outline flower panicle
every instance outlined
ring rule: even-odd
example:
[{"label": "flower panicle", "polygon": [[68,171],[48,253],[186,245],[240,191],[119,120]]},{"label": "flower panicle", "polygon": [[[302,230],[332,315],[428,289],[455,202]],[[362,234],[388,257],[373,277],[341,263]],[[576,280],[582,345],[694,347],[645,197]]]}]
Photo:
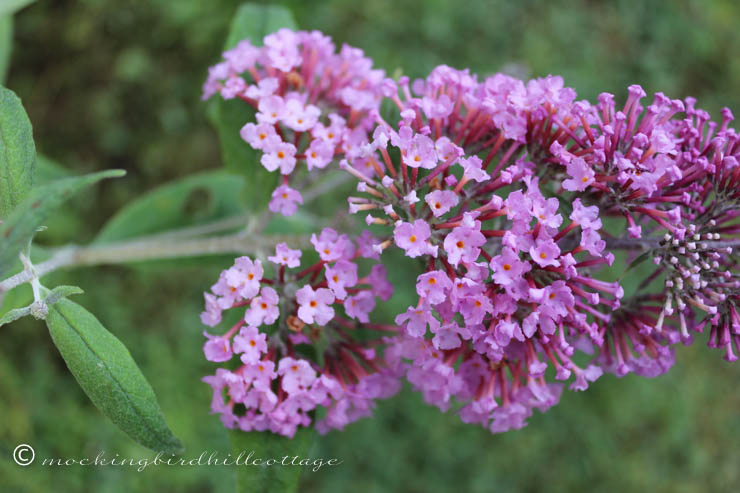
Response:
[{"label": "flower panicle", "polygon": [[331,39],[317,31],[296,31],[282,29],[266,36],[262,46],[255,46],[247,38],[223,54],[224,60],[209,69],[209,75],[203,87],[203,99],[219,94],[224,100],[239,99],[255,110],[254,121],[246,121],[240,132],[242,139],[261,154],[260,161],[265,170],[282,174],[281,184],[273,191],[270,210],[288,216],[294,214],[303,199],[298,189],[289,185],[303,167],[308,171],[325,169],[337,154],[352,153],[365,138],[371,123],[368,113],[377,109],[383,96],[395,88],[395,83],[380,70],[372,68],[372,61],[359,49],[345,45],[337,52]]},{"label": "flower panicle", "polygon": [[[206,334],[204,353],[209,361],[229,364],[203,380],[213,387],[212,412],[220,414],[225,426],[245,430],[266,430],[292,437],[298,427],[309,426],[313,421],[319,431],[325,432],[371,414],[375,400],[390,397],[400,388],[399,378],[382,359],[385,337],[366,338],[360,335],[363,331],[393,335],[395,328],[369,323],[369,315],[376,307],[376,299],[387,300],[393,292],[383,265],[376,262],[365,276],[358,276],[358,261],[371,250],[363,245],[370,240],[367,235],[356,242],[327,228],[312,239],[320,261],[300,271],[301,251],[292,249],[283,243],[277,245],[275,255],[267,257],[274,276],[268,277],[261,261],[245,257],[237,258],[235,264],[222,272],[217,283],[205,295],[206,307],[201,317],[204,324],[214,327],[221,323],[224,311],[245,310],[243,316],[223,335]],[[316,409],[325,408],[324,417],[316,418]]]}]

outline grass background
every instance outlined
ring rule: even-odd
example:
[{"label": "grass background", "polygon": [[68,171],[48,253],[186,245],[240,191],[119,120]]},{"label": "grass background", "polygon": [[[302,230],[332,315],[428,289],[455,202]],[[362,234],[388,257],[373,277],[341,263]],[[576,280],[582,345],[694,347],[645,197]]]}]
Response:
[{"label": "grass background", "polygon": [[[378,406],[377,419],[364,420],[320,439],[312,455],[344,459],[342,466],[304,474],[301,492],[328,492],[547,491],[737,491],[740,475],[740,392],[737,388],[738,369],[702,347],[702,339],[694,347],[679,349],[676,366],[668,375],[652,380],[605,376],[586,393],[565,393],[560,405],[543,415],[535,415],[526,429],[496,436],[422,404],[420,397],[408,391]],[[217,139],[198,96],[208,66],[216,61],[237,1],[40,0],[15,17],[14,50],[7,85],[21,96],[34,126],[37,147],[76,173],[120,166],[129,172],[125,179],[109,182],[81,196],[55,218],[41,240],[48,245],[89,241],[114,212],[132,198],[170,180],[221,166]],[[283,3],[292,9],[301,28],[324,30],[336,40],[363,48],[384,69],[423,77],[435,64],[444,63],[486,74],[503,69],[522,76],[562,75],[581,97],[594,98],[601,91],[615,92],[620,100],[631,82],[673,97],[697,96],[700,105],[716,114],[723,105],[740,113],[739,3],[729,0],[628,2],[503,0],[462,2],[381,0],[316,2],[295,0]],[[233,470],[214,468],[152,468],[140,473],[124,468],[20,468],[9,459],[15,444],[30,443],[39,457],[93,457],[101,450],[124,457],[152,457],[150,453],[132,442],[96,410],[70,376],[41,323],[25,320],[0,328],[0,490],[4,491],[234,491]],[[207,261],[83,269],[52,275],[46,284],[75,283],[87,291],[77,298],[126,344],[155,389],[171,427],[195,456],[203,450],[228,452],[228,439],[217,417],[208,415],[209,388],[198,379],[214,369],[201,357],[200,294],[229,260],[216,258]]]}]

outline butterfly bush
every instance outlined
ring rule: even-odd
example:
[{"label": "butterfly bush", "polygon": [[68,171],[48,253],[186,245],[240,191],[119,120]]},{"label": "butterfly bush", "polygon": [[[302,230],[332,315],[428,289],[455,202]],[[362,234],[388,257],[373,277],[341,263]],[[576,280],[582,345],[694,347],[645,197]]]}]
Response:
[{"label": "butterfly bush", "polygon": [[[454,406],[462,422],[479,424],[495,433],[523,427],[534,409],[544,411],[559,401],[563,388],[585,390],[604,373],[658,376],[673,366],[675,344],[690,345],[698,333],[708,332],[708,346],[722,349],[726,360],[735,362],[740,345],[740,281],[736,248],[740,231],[740,136],[729,125],[733,118],[728,108],[717,123],[690,98],[675,100],[657,92],[649,101],[640,85],[629,86],[623,105],[612,94],[602,93],[595,103],[577,100],[576,92],[555,76],[523,81],[500,73],[482,79],[469,71],[439,65],[425,79],[388,81],[366,62],[354,73],[350,87],[366,91],[362,102],[313,89],[304,74],[301,101],[359,116],[342,121],[341,137],[326,159],[356,179],[356,192],[347,197],[349,214],[360,215],[378,237],[364,230],[355,253],[337,254],[349,242],[328,229],[311,239],[322,260],[310,269],[312,282],[297,290],[282,288],[288,302],[270,344],[257,341],[268,361],[292,357],[294,319],[312,329],[352,335],[348,323],[386,331],[384,337],[353,342],[363,377],[342,378],[353,366],[333,352],[337,366],[305,363],[346,393],[334,396],[320,386],[319,397],[301,400],[334,408],[355,407],[365,416],[373,399],[393,394],[402,376],[431,404],[445,411]],[[391,287],[383,275],[360,291],[353,261],[358,256],[383,260],[391,248],[403,254],[416,278],[415,301],[388,326],[370,322],[376,296],[387,300]],[[274,288],[264,294],[228,282],[245,276],[225,273],[206,299],[205,324],[219,320],[221,308],[250,304],[244,322],[205,343],[208,359],[230,356],[238,345],[229,338],[269,320],[252,314],[262,299],[277,300]],[[299,408],[286,388],[260,414],[268,417],[276,401],[279,418],[254,418],[260,400],[231,397],[225,413],[220,395],[226,376],[209,380],[217,391],[215,405],[227,424],[285,433],[282,422],[308,424],[311,407]],[[291,71],[303,60],[319,60],[325,52],[328,67],[338,63],[328,40],[319,34],[281,32],[258,49],[246,44],[269,74]],[[206,95],[238,85],[249,103],[257,87],[231,81],[219,65],[206,83]],[[272,139],[284,132],[285,120],[266,120],[259,110],[256,123],[245,125],[244,138],[255,145],[253,129],[259,127]],[[279,46],[301,46],[283,71],[267,54]],[[643,261],[650,266],[636,288],[625,290],[624,274]],[[246,418],[233,417],[230,402],[249,402]],[[351,419],[343,412],[342,418],[322,420],[318,428],[341,427]],[[294,360],[276,363],[282,387]],[[333,70],[324,67],[323,87],[334,87]],[[318,118],[310,138],[319,140],[325,128]],[[317,380],[311,380],[298,390],[311,396]],[[252,377],[230,377],[246,389]],[[336,317],[332,304],[341,304],[346,317]],[[283,267],[271,286],[283,285]],[[384,272],[378,262],[371,272]],[[277,307],[268,322],[278,319]]]}]

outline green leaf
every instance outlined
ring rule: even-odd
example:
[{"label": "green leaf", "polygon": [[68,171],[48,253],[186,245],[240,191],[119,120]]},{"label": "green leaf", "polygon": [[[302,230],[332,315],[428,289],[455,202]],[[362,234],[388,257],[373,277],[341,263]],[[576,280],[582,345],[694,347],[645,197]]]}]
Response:
[{"label": "green leaf", "polygon": [[37,154],[36,167],[34,177],[34,186],[37,186],[49,183],[53,181],[73,176],[73,173],[57,162],[47,156],[41,154]]},{"label": "green leaf", "polygon": [[54,288],[44,297],[44,302],[48,305],[52,305],[56,303],[60,300],[68,297],[73,295],[85,293],[82,289],[76,286],[61,285]]},{"label": "green leaf", "polygon": [[1,326],[19,319],[30,314],[30,306],[10,310],[1,317],[0,318],[0,326]]},{"label": "green leaf", "polygon": [[19,204],[32,187],[36,156],[31,124],[19,98],[10,90],[0,86],[0,218],[6,218],[17,204]]},{"label": "green leaf", "polygon": [[105,178],[120,177],[126,173],[121,170],[108,170],[106,171],[56,181],[40,187],[34,188],[21,204],[19,204],[4,223],[0,225],[0,278],[4,276],[14,265],[18,255],[31,239],[37,230],[46,220],[51,213],[55,212],[62,203],[74,193]]},{"label": "green leaf", "polygon": [[243,213],[244,178],[221,171],[195,175],[164,185],[145,194],[127,205],[108,221],[95,239],[95,243],[109,243],[126,239],[205,223]]},{"label": "green leaf", "polygon": [[618,280],[621,282],[628,272],[635,268],[641,264],[649,258],[655,255],[654,251],[652,249],[646,251],[641,254],[630,263],[626,268]]},{"label": "green leaf", "polygon": [[[210,115],[214,121],[218,133],[224,164],[227,170],[245,176],[247,180],[247,188],[248,206],[250,210],[259,210],[264,208],[271,198],[271,193],[278,184],[280,177],[279,173],[268,172],[259,162],[261,154],[249,146],[240,136],[240,130],[248,121],[255,121],[255,110],[246,103],[240,100],[226,101],[218,97],[209,109]],[[284,27],[295,29],[296,25],[290,11],[284,7],[250,4],[244,4],[237,9],[224,48],[229,49],[233,47],[240,41],[247,38],[260,45],[265,35]]]},{"label": "green leaf", "polygon": [[291,465],[280,465],[280,461],[287,455],[289,461],[295,456],[302,458],[307,458],[315,438],[315,430],[311,428],[299,428],[292,439],[269,432],[246,432],[239,430],[231,430],[229,435],[233,455],[237,457],[242,454],[243,461],[252,452],[252,456],[250,460],[261,459],[263,464],[269,459],[274,459],[279,463],[271,466],[262,466],[254,465],[237,467],[237,476],[238,492],[243,493],[292,493],[297,491],[300,475],[305,466]]},{"label": "green leaf", "polygon": [[240,128],[249,121],[255,121],[255,111],[243,101],[226,101],[219,99],[213,102],[213,113],[220,144],[224,165],[229,172],[243,176],[247,183],[245,194],[248,210],[257,211],[262,210],[269,203],[272,191],[279,185],[280,173],[267,171],[260,163],[260,153],[249,146],[240,136]]},{"label": "green leaf", "polygon": [[0,0],[0,15],[12,14],[36,1],[34,0]]},{"label": "green leaf", "polygon": [[[46,224],[55,226],[53,228],[37,235],[35,239],[37,244],[34,249],[38,248],[38,243],[61,244],[69,242],[70,238],[78,236],[87,229],[86,224],[88,219],[78,213],[84,203],[85,197],[78,197],[77,200],[72,199],[69,205],[58,209],[46,219]],[[54,181],[75,176],[74,172],[52,159],[37,151],[37,159],[34,177],[34,188]]]},{"label": "green leaf", "polygon": [[50,307],[46,321],[52,338],[71,372],[93,403],[120,428],[134,440],[153,450],[168,453],[178,453],[182,451],[182,445],[169,429],[164,419],[152,388],[143,375],[123,343],[103,327],[96,317],[81,306],[67,299],[62,299]]},{"label": "green leaf", "polygon": [[0,84],[4,84],[11,59],[13,30],[13,20],[11,15],[0,15]]},{"label": "green leaf", "polygon": [[238,8],[233,18],[224,49],[227,50],[237,45],[239,41],[248,38],[254,44],[262,44],[263,39],[266,35],[276,31],[281,28],[297,29],[295,21],[290,10],[282,6],[245,3]]}]

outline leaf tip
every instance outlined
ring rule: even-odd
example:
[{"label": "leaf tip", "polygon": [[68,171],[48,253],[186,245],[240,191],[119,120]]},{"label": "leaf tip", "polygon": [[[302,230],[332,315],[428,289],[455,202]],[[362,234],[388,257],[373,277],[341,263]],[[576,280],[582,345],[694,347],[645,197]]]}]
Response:
[{"label": "leaf tip", "polygon": [[127,171],[122,169],[112,169],[107,171],[107,173],[108,177],[112,178],[116,178],[123,177],[127,174]]},{"label": "leaf tip", "polygon": [[176,437],[173,436],[171,440],[166,444],[162,448],[162,452],[169,455],[181,455],[185,450],[185,448],[181,441]]}]

